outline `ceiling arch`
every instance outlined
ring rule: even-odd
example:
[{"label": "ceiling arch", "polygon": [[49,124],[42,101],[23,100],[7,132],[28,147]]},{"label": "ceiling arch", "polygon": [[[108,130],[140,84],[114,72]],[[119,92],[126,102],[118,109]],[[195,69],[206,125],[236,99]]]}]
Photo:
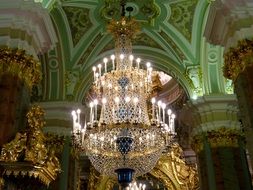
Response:
[{"label": "ceiling arch", "polygon": [[[160,0],[162,1],[146,0],[140,1],[129,0],[128,3],[136,9],[134,15],[137,20],[141,23],[142,27],[141,33],[133,43],[133,50],[135,54],[153,62],[156,68],[165,72],[173,76],[183,87],[189,96],[193,94],[190,82],[186,75],[188,66],[199,65],[200,60],[199,56],[200,52],[200,45],[202,37],[202,29],[205,21],[204,19],[208,6],[208,1],[190,0]],[[80,101],[91,85],[92,79],[91,70],[93,65],[101,61],[102,57],[110,55],[113,51],[113,43],[111,35],[106,32],[106,26],[111,17],[118,16],[119,11],[109,12],[116,7],[114,3],[120,0],[107,0],[101,1],[95,0],[86,0],[82,1],[76,0],[44,0],[43,5],[48,8],[56,29],[59,40],[59,45],[61,50],[62,72],[61,74],[64,79],[65,73],[79,73],[73,88],[74,100]]]}]

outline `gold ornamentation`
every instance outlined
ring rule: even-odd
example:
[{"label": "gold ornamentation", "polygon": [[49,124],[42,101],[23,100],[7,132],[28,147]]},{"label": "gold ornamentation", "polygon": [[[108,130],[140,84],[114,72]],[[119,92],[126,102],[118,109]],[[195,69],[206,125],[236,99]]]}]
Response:
[{"label": "gold ornamentation", "polygon": [[112,20],[108,26],[108,31],[113,35],[115,39],[119,38],[122,34],[123,35],[127,36],[127,38],[133,39],[138,32],[140,32],[140,27],[138,23],[133,18],[129,19],[125,17],[122,17],[120,21],[116,21],[112,19]]},{"label": "gold ornamentation", "polygon": [[236,80],[239,74],[243,72],[246,67],[249,66],[253,65],[253,41],[251,40],[245,39],[238,42],[238,46],[234,48],[230,48],[230,49],[224,56],[225,60],[224,61],[225,63],[223,69],[223,73],[225,78],[231,79],[234,81]]},{"label": "gold ornamentation", "polygon": [[114,188],[112,187],[116,184],[116,180],[106,176],[102,175],[98,172],[96,170],[92,165],[90,168],[90,171],[88,185],[88,189],[91,190],[109,190]]},{"label": "gold ornamentation", "polygon": [[57,175],[61,170],[60,164],[58,159],[55,155],[62,149],[63,145],[63,138],[56,137],[52,137],[52,135],[45,136],[42,131],[45,124],[44,117],[44,111],[41,107],[37,106],[33,106],[27,114],[28,128],[25,133],[17,133],[15,138],[11,142],[4,145],[3,146],[0,157],[0,163],[5,169],[3,174],[8,176],[11,175],[17,176],[20,175],[25,175],[32,176],[35,178],[39,178],[44,184],[49,185],[50,182],[56,179]]},{"label": "gold ornamentation", "polygon": [[38,84],[41,80],[42,75],[41,74],[41,67],[39,62],[34,60],[32,56],[25,54],[25,50],[7,48],[3,48],[1,49],[0,50],[0,75],[2,75],[6,73],[9,73],[15,76],[17,76],[22,80],[24,81],[27,86],[32,90],[32,86]]},{"label": "gold ornamentation", "polygon": [[179,190],[186,190],[190,189],[194,190],[199,189],[199,182],[197,170],[196,166],[191,166],[187,165],[183,159],[181,158],[183,152],[181,148],[178,143],[174,143],[171,147],[171,151],[166,155],[163,155],[158,162],[154,170],[152,170],[151,174],[155,177],[161,180],[165,185],[167,189]]},{"label": "gold ornamentation", "polygon": [[239,140],[244,138],[244,136],[243,132],[237,129],[230,129],[222,127],[216,130],[208,131],[204,133],[199,134],[194,136],[193,139],[192,143],[193,149],[197,152],[201,152],[199,151],[203,150],[203,145],[205,138],[212,148],[223,147],[238,147],[239,145]]}]

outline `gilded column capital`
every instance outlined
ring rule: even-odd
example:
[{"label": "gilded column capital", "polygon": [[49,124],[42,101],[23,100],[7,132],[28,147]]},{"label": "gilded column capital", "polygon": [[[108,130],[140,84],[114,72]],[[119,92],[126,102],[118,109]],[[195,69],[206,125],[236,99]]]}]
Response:
[{"label": "gilded column capital", "polygon": [[211,148],[226,147],[238,147],[239,145],[239,141],[244,138],[244,135],[242,131],[237,129],[233,129],[222,127],[220,128],[215,130],[207,131],[202,133],[196,134],[198,135],[193,136],[191,143],[192,144],[192,148],[197,152],[199,152],[203,150],[205,141],[206,140],[208,144],[209,144]]},{"label": "gilded column capital", "polygon": [[230,48],[228,52],[224,54],[224,62],[223,73],[225,78],[231,79],[235,82],[239,74],[243,72],[246,67],[249,66],[253,65],[253,40],[244,39],[244,40],[239,41],[237,47],[231,48]]},{"label": "gilded column capital", "polygon": [[41,67],[40,63],[33,58],[33,56],[27,55],[25,51],[24,50],[7,48],[0,48],[0,76],[4,74],[8,74],[8,73],[18,77],[25,82],[29,89],[31,89],[33,85],[34,85],[38,84],[41,80],[42,75],[41,74]]}]

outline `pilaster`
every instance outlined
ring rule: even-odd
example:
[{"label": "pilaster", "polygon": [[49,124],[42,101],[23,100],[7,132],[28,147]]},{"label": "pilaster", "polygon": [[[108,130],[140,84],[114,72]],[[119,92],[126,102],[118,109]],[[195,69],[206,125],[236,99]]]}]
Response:
[{"label": "pilaster", "polygon": [[244,136],[237,116],[238,112],[236,97],[235,95],[221,95],[217,96],[211,95],[213,96],[204,96],[188,104],[189,113],[192,113],[192,122],[191,124],[193,128],[191,141],[192,147],[196,153],[197,157],[201,184],[201,189],[219,190],[244,189],[252,189],[251,185],[251,181],[246,158],[243,140]]}]

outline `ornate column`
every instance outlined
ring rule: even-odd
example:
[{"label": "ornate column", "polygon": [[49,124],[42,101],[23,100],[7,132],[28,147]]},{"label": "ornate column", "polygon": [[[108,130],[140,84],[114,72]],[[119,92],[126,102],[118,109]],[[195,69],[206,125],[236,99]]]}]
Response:
[{"label": "ornate column", "polygon": [[230,190],[243,189],[245,190],[252,189],[251,182],[244,146],[243,134],[240,123],[237,117],[237,111],[238,113],[236,98],[234,95],[225,95],[217,96],[211,95],[213,96],[204,96],[200,98],[188,105],[188,110],[192,117],[192,121],[190,122],[193,128],[191,141],[192,147],[196,153],[197,156],[201,188],[207,190]]},{"label": "ornate column", "polygon": [[237,47],[231,49],[224,54],[225,60],[225,64],[223,70],[225,77],[232,80],[234,84],[234,90],[237,95],[240,111],[240,117],[241,117],[247,142],[247,148],[249,152],[252,164],[253,152],[253,114],[252,116],[253,110],[253,74],[252,76],[253,70],[253,41],[245,39],[238,42]]},{"label": "ornate column", "polygon": [[41,77],[40,68],[40,64],[36,61],[35,61],[32,56],[25,55],[25,51],[16,49],[2,48],[0,51],[0,108],[0,127],[1,131],[0,136],[0,146],[6,142],[12,139],[13,135],[20,129],[24,128],[26,123],[25,116],[27,109],[29,105],[29,99],[30,95],[29,93],[33,85],[35,85],[40,81]]},{"label": "ornate column", "polygon": [[37,55],[48,51],[56,42],[56,37],[53,26],[48,11],[42,7],[41,3],[36,3],[31,0],[27,1],[19,0],[15,0],[11,1],[7,0],[2,0],[0,8],[0,86],[0,108],[1,106],[0,115],[0,128],[1,132],[0,137],[0,146],[1,146],[12,138],[17,131],[25,126],[25,117],[30,101],[30,97],[33,85],[37,85],[41,79],[40,66]]}]

